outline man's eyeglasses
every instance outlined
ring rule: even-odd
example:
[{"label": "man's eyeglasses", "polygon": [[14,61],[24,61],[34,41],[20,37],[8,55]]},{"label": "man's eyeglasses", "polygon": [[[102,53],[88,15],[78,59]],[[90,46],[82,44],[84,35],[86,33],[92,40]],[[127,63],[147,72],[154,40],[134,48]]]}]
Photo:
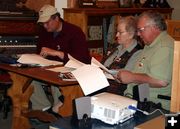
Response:
[{"label": "man's eyeglasses", "polygon": [[141,33],[145,31],[146,28],[152,26],[150,25],[146,25],[146,26],[139,28],[137,28],[137,32]]}]

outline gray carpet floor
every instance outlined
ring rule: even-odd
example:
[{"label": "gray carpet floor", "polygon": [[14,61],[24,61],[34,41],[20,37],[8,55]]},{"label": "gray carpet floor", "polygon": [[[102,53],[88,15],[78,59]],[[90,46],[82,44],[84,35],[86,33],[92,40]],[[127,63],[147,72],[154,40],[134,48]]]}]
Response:
[{"label": "gray carpet floor", "polygon": [[[3,119],[3,114],[4,113],[0,112],[0,129],[11,129],[12,123],[12,112],[9,112],[8,115],[7,119]],[[42,123],[36,120],[31,120],[31,122],[32,126],[36,129],[48,129],[49,128],[49,124],[47,123]]]},{"label": "gray carpet floor", "polygon": [[12,112],[9,112],[8,115],[7,119],[3,119],[3,114],[4,113],[0,112],[0,129],[11,129],[12,121]]}]

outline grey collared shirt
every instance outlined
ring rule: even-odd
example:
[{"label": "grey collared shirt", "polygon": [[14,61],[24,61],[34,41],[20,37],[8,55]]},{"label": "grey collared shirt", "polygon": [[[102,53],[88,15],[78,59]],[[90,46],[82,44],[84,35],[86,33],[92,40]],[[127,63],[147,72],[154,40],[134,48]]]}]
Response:
[{"label": "grey collared shirt", "polygon": [[130,52],[136,47],[137,43],[136,39],[135,41],[131,46],[126,49],[124,49],[123,50],[122,45],[118,45],[117,48],[119,48],[115,51],[114,51],[112,55],[107,59],[106,60],[104,63],[105,68],[106,67],[109,67],[114,61],[121,57],[121,55],[123,55],[126,51]]}]

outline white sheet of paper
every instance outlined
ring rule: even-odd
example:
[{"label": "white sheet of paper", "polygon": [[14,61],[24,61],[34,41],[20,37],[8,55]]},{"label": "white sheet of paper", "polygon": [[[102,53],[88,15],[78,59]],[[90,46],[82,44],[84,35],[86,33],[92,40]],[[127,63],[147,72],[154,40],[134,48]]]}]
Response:
[{"label": "white sheet of paper", "polygon": [[63,63],[58,61],[54,61],[46,59],[41,56],[37,54],[22,54],[18,60],[16,60],[20,63],[27,64],[40,64],[38,65],[43,66],[58,65],[62,65]]},{"label": "white sheet of paper", "polygon": [[54,67],[56,68],[52,68],[46,69],[54,72],[66,73],[70,72],[76,69],[72,68],[66,67]]},{"label": "white sheet of paper", "polygon": [[109,70],[102,64],[93,57],[92,57],[91,61],[91,65],[98,67],[100,67],[102,69],[106,72],[108,73],[105,73],[105,76],[109,79],[110,79],[114,80],[114,77],[112,75],[110,70]]},{"label": "white sheet of paper", "polygon": [[72,73],[75,77],[79,83],[85,95],[87,95],[99,90],[108,86],[109,86],[109,82],[108,82],[106,77],[101,69],[95,66],[90,65],[87,65],[83,66],[73,71],[72,72]]},{"label": "white sheet of paper", "polygon": [[65,67],[75,68],[79,68],[85,65],[87,65],[83,63],[74,58],[70,55],[68,54],[69,61],[65,64]]},{"label": "white sheet of paper", "polygon": [[99,67],[108,72],[110,71],[102,64],[93,57],[92,57],[91,61],[91,65],[93,65]]}]

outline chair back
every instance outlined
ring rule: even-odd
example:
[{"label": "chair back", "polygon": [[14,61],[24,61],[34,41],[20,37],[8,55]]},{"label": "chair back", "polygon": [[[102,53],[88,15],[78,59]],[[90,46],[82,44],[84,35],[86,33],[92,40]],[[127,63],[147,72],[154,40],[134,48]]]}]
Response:
[{"label": "chair back", "polygon": [[172,80],[172,84],[171,99],[171,104],[170,111],[173,112],[180,112],[180,92],[179,94],[180,90],[180,41],[175,41],[174,46],[174,56],[173,65]]}]

